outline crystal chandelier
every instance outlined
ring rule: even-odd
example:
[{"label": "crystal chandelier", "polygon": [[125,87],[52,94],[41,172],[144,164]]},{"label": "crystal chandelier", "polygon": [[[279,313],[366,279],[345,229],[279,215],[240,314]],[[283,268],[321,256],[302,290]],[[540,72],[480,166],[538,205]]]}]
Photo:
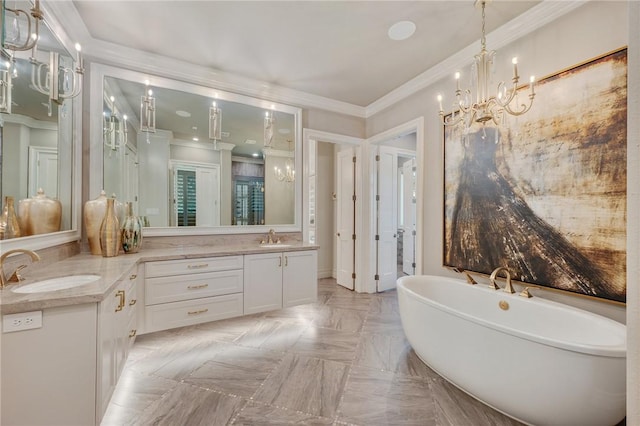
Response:
[{"label": "crystal chandelier", "polygon": [[[287,158],[285,165],[285,171],[274,165],[274,173],[275,177],[278,181],[285,182],[293,182],[295,179],[295,170],[291,162],[290,158]],[[291,152],[291,140],[286,140],[289,144],[289,152]]]},{"label": "crystal chandelier", "polygon": [[496,94],[490,94],[489,89],[492,67],[496,52],[492,50],[488,52],[486,48],[485,25],[485,10],[486,0],[476,0],[476,5],[480,3],[482,10],[482,26],[481,49],[480,53],[475,55],[471,70],[472,74],[472,89],[460,90],[460,73],[456,71],[455,78],[456,82],[455,99],[452,106],[452,113],[446,117],[442,104],[443,97],[439,94],[437,98],[439,105],[439,114],[444,125],[451,126],[464,122],[467,128],[474,122],[485,124],[488,121],[492,121],[499,126],[503,121],[506,113],[510,115],[517,116],[524,114],[530,110],[535,96],[534,87],[535,78],[531,75],[530,82],[530,92],[528,96],[528,104],[520,103],[517,92],[519,80],[517,65],[517,58],[512,58],[513,70],[512,85],[509,89],[503,81],[498,84]]}]

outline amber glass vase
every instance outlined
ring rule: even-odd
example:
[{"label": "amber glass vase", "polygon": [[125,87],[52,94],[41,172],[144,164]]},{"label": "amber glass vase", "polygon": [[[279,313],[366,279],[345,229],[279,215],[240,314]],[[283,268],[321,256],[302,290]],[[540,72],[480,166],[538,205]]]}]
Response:
[{"label": "amber glass vase", "polygon": [[119,255],[120,243],[120,228],[118,219],[115,210],[115,198],[107,198],[107,204],[106,211],[100,227],[100,244],[101,252],[103,257],[113,257]]},{"label": "amber glass vase", "polygon": [[142,235],[142,223],[141,218],[133,214],[133,207],[131,202],[126,202],[126,214],[121,229],[121,237],[122,247],[125,253],[135,253],[139,251],[142,245],[143,236]]}]

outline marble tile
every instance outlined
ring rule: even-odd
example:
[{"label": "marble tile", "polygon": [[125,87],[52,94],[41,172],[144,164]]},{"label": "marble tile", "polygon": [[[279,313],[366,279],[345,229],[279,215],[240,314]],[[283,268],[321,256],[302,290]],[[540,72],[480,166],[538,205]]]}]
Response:
[{"label": "marble tile", "polygon": [[234,345],[226,345],[226,347],[215,354],[214,359],[205,363],[183,381],[197,386],[230,394],[250,398],[269,375],[281,362],[282,354],[261,349],[247,348]]},{"label": "marble tile", "polygon": [[102,426],[113,426],[130,425],[134,423],[136,419],[140,417],[141,412],[132,408],[124,407],[111,403],[105,413],[100,424]]},{"label": "marble tile", "polygon": [[283,351],[287,351],[294,345],[309,326],[305,323],[301,323],[296,321],[284,321],[267,319],[263,319],[233,341],[235,344],[243,346]]},{"label": "marble tile", "polygon": [[147,408],[133,424],[138,425],[165,425],[169,426],[182,425],[196,426],[201,425],[226,425],[246,403],[246,400],[239,397],[235,397],[181,383]]},{"label": "marble tile", "polygon": [[112,396],[111,403],[133,410],[140,413],[152,403],[178,385],[177,381],[167,379],[159,377],[143,374],[130,369],[125,369],[120,378],[117,387]]},{"label": "marble tile", "polygon": [[439,378],[431,381],[432,393],[436,408],[438,426],[455,426],[469,424],[507,426],[523,425],[522,424],[496,411],[466,394],[442,378]]},{"label": "marble tile", "polygon": [[301,355],[346,363],[350,363],[354,360],[359,337],[358,333],[352,333],[325,328],[309,327],[290,350]]},{"label": "marble tile", "polygon": [[278,426],[288,424],[294,424],[312,426],[332,425],[335,422],[330,418],[324,418],[315,416],[297,411],[289,410],[255,402],[249,402],[234,420],[232,425],[241,425],[252,426],[259,425],[270,426],[268,425]]},{"label": "marble tile", "polygon": [[331,418],[335,415],[344,388],[349,368],[347,364],[290,354],[283,359],[281,364],[263,384],[254,396],[254,400],[277,406],[313,415]]},{"label": "marble tile", "polygon": [[372,300],[369,311],[368,310],[369,314],[392,314],[399,315],[399,307],[395,291],[386,296],[381,296],[376,298]]},{"label": "marble tile", "polygon": [[345,292],[337,292],[330,297],[324,305],[336,308],[348,309],[353,310],[368,311],[373,300],[374,296],[368,294],[356,293],[344,289]]},{"label": "marble tile", "polygon": [[318,310],[316,317],[313,321],[313,324],[317,327],[329,328],[337,330],[352,332],[357,332],[361,331],[365,320],[366,314],[364,311],[341,309],[327,306]]},{"label": "marble tile", "polygon": [[408,345],[403,335],[393,335],[373,333],[362,333],[357,350],[354,364],[393,372],[400,363],[402,358],[406,356],[405,352]]},{"label": "marble tile", "polygon": [[338,412],[338,420],[361,425],[436,425],[436,412],[428,380],[397,375],[391,372],[386,372],[368,368],[358,367],[352,367]]},{"label": "marble tile", "polygon": [[[132,369],[145,370],[151,374],[158,376],[175,380],[181,380],[188,376],[194,370],[213,358],[220,348],[220,343],[206,341],[202,342],[192,339],[185,339],[182,345],[174,346],[174,349],[167,352],[160,351],[154,354],[147,356],[144,360],[133,365]],[[155,362],[149,363],[150,359]]]},{"label": "marble tile", "polygon": [[363,332],[372,333],[379,333],[400,335],[404,335],[404,332],[401,321],[397,313],[369,313],[366,318],[363,328]]}]

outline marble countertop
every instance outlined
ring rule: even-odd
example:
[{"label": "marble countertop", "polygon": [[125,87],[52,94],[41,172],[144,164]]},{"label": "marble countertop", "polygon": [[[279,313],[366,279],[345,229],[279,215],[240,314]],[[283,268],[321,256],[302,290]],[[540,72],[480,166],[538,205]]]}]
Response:
[{"label": "marble countertop", "polygon": [[[216,256],[224,256],[310,250],[318,250],[318,245],[299,243],[263,246],[257,244],[214,246],[201,246],[175,247],[159,249],[142,249],[139,253],[125,254],[109,258],[83,253],[68,258],[31,273],[27,267],[21,274],[26,279],[18,284],[12,283],[0,290],[0,309],[3,314],[9,314],[69,305],[100,302],[113,290],[119,281],[128,277],[140,263],[155,261],[185,259]],[[85,274],[95,274],[100,276],[99,280],[74,288],[45,292],[25,294],[12,292],[17,287],[51,278]]]}]

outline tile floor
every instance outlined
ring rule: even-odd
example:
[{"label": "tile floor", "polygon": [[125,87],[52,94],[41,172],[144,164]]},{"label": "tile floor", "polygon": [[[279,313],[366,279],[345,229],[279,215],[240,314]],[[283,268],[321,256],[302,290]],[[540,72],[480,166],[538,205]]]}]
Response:
[{"label": "tile floor", "polygon": [[333,279],[319,280],[319,294],[317,303],[270,312],[145,335],[138,337],[103,421],[102,425],[272,425],[293,424],[316,425],[490,425],[514,425],[518,423],[476,401],[445,381],[419,360],[405,339],[400,321],[395,291],[378,294],[357,294],[338,286]]}]

